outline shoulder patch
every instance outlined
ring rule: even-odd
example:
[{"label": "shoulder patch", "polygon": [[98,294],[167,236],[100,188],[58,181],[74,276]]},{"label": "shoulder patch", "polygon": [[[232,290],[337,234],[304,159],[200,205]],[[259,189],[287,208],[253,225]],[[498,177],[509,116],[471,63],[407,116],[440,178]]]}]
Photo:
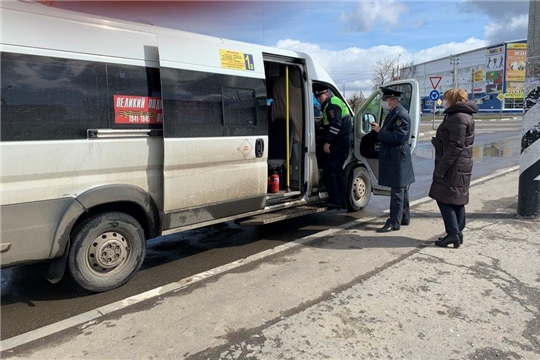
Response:
[{"label": "shoulder patch", "polygon": [[402,125],[402,121],[399,119],[397,120],[395,121],[397,122],[395,122],[397,126],[401,126]]},{"label": "shoulder patch", "polygon": [[334,110],[330,109],[332,110],[329,110],[329,115],[330,117],[334,117],[335,115],[335,114]]}]

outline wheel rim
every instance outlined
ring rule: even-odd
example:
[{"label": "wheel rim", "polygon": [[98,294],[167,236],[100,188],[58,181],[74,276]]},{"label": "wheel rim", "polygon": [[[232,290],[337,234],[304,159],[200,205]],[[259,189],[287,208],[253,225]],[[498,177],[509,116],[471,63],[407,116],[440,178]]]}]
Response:
[{"label": "wheel rim", "polygon": [[366,184],[364,180],[361,176],[359,176],[354,179],[354,181],[352,185],[352,192],[353,198],[355,202],[359,202],[365,198],[366,194]]},{"label": "wheel rim", "polygon": [[118,232],[112,231],[110,232],[105,232],[96,237],[89,247],[86,258],[89,268],[95,273],[99,275],[110,275],[111,272],[119,271],[128,261],[130,254],[130,250],[129,243],[126,237]]}]

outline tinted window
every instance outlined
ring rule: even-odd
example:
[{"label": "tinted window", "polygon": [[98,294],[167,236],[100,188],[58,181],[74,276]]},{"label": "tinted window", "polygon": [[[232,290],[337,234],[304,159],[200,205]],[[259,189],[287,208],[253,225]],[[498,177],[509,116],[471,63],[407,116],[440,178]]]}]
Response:
[{"label": "tinted window", "polygon": [[1,64],[1,137],[2,141],[78,139],[87,138],[87,128],[108,127],[108,120],[103,99],[105,80],[105,66],[98,63],[76,60],[6,53],[2,53]]},{"label": "tinted window", "polygon": [[266,89],[263,79],[248,78],[235,76],[175,69],[161,69],[163,102],[164,108],[164,137],[203,137],[263,135],[267,133],[267,116]]},{"label": "tinted window", "polygon": [[256,125],[256,103],[255,90],[249,89],[233,88],[223,87],[223,108],[224,126],[252,126]]},{"label": "tinted window", "polygon": [[108,96],[108,100],[110,112],[111,124],[113,128],[136,128],[161,127],[163,118],[159,69],[125,65],[107,64]]}]

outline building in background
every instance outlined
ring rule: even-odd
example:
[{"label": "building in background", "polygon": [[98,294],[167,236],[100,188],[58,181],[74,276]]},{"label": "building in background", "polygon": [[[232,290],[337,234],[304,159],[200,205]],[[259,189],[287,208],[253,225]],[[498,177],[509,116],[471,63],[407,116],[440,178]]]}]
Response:
[{"label": "building in background", "polygon": [[[527,40],[523,39],[485,47],[423,63],[411,65],[400,69],[399,78],[413,78],[419,81],[423,112],[427,113],[443,111],[444,105],[443,93],[452,88],[461,88],[468,91],[469,99],[473,99],[478,105],[480,112],[502,112],[511,113],[522,112],[523,108],[525,69],[527,49]],[[434,85],[441,95],[442,102],[439,106],[429,97]]]}]

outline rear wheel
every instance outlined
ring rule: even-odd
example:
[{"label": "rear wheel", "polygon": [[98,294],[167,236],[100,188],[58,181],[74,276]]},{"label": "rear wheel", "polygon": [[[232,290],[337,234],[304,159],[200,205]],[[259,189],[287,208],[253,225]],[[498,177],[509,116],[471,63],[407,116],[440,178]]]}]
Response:
[{"label": "rear wheel", "polygon": [[372,191],[371,179],[369,173],[366,168],[362,167],[357,167],[351,171],[348,181],[347,193],[348,195],[348,209],[351,211],[357,211],[361,210],[366,207],[370,200],[371,195]]},{"label": "rear wheel", "polygon": [[71,238],[71,246],[68,259],[68,266],[70,274],[77,284],[88,291],[97,292],[107,291],[123,285],[138,271],[145,257],[145,239],[142,227],[132,216],[119,212],[108,212],[91,217],[80,224],[73,232]]}]

